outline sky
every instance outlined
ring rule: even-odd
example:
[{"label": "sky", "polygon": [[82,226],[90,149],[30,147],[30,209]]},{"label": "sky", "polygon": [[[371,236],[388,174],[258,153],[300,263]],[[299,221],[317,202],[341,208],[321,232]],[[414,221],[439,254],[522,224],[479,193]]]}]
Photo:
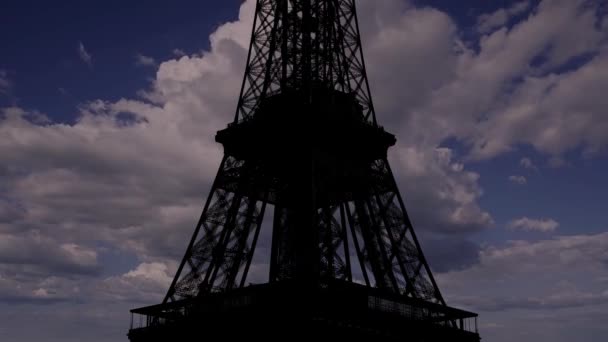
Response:
[{"label": "sky", "polygon": [[[0,303],[0,338],[4,341],[126,341],[130,309],[161,302],[184,252],[223,154],[213,135],[233,118],[244,68],[253,17],[254,1],[221,0],[130,3],[115,1],[7,1],[0,3]],[[608,337],[608,154],[608,54],[608,2],[604,0],[548,0],[538,1],[358,0],[357,5],[368,72],[379,122],[400,140],[388,156],[421,244],[448,305],[479,312],[479,332],[485,341],[606,341]],[[268,259],[256,254],[251,279],[263,282]],[[268,250],[268,233],[266,229],[260,250]]]}]

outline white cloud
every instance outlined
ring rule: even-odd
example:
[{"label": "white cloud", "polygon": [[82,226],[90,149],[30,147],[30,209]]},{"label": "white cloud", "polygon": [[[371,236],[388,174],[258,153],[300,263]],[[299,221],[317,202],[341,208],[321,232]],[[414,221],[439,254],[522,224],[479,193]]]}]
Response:
[{"label": "white cloud", "polygon": [[458,30],[454,22],[443,12],[430,8],[417,9],[400,0],[374,1],[368,0],[357,3],[359,11],[367,14],[359,17],[367,66],[379,122],[398,136],[398,146],[389,152],[389,157],[415,226],[419,231],[452,232],[470,232],[491,226],[493,222],[491,215],[479,207],[477,201],[484,194],[478,183],[479,175],[469,171],[455,158],[449,149],[438,148],[443,137],[437,138],[436,134],[444,134],[443,128],[430,124],[424,119],[413,118],[410,111],[430,100],[433,93],[440,86],[454,77],[454,71],[458,61],[456,52],[462,48],[457,35]]},{"label": "white cloud", "polygon": [[398,138],[408,146],[419,145],[436,147],[436,141],[426,122],[419,120],[411,120],[410,110],[428,102],[433,92],[454,77],[458,60],[456,52],[461,48],[457,35],[457,28],[452,19],[443,12],[430,8],[417,9],[413,8],[403,9],[404,2],[392,0],[380,2],[367,0],[358,4],[359,9],[366,14],[360,18],[361,29],[363,36],[364,50],[379,122],[394,130],[404,128],[398,132]]},{"label": "white cloud", "polygon": [[520,166],[526,169],[529,169],[538,170],[538,169],[531,159],[526,157],[520,160]]},{"label": "white cloud", "polygon": [[[404,129],[434,133],[424,134],[426,141],[439,141],[453,136],[470,147],[469,159],[487,159],[515,149],[520,144],[533,146],[541,153],[559,155],[583,145],[587,154],[601,151],[608,143],[607,135],[603,134],[608,124],[608,116],[603,114],[606,98],[600,94],[605,85],[608,56],[608,50],[603,47],[608,39],[608,30],[596,25],[596,5],[583,0],[541,1],[529,17],[518,22],[510,29],[504,27],[480,38],[478,51],[465,47],[452,53],[453,57],[445,57],[448,65],[453,65],[451,76],[432,89],[424,103],[409,110],[404,117]],[[577,64],[568,64],[572,59],[592,56],[591,62]],[[550,72],[561,66],[561,72]],[[424,139],[414,134],[416,140]],[[396,89],[407,89],[405,85]]]},{"label": "white cloud", "polygon": [[[23,119],[24,112],[16,110],[5,111],[6,118],[0,128],[0,148],[6,162],[2,172],[6,174],[3,181],[10,197],[24,208],[22,217],[15,217],[13,223],[28,229],[39,226],[39,222],[48,222],[44,226],[44,234],[73,234],[75,230],[79,236],[94,239],[115,239],[125,244],[131,241],[119,233],[138,235],[144,227],[151,233],[162,224],[173,224],[174,209],[198,206],[219,162],[219,149],[208,141],[212,139],[212,131],[205,127],[208,140],[199,141],[180,133],[180,119],[166,114],[163,109],[124,100],[114,103],[94,103],[84,108],[79,122],[73,126],[58,124],[39,126]],[[126,126],[119,120],[117,114],[138,112],[136,121]],[[182,219],[181,232],[192,229],[196,214],[189,212],[192,218]],[[157,232],[167,230],[179,234],[180,230],[174,230],[168,225]],[[10,165],[20,165],[16,169]],[[167,179],[163,183],[157,179]]]},{"label": "white cloud", "polygon": [[[153,86],[146,94],[152,102],[123,99],[113,102],[98,100],[82,104],[78,110],[78,118],[73,125],[49,122],[38,124],[29,118],[41,114],[14,107],[3,109],[0,121],[0,151],[4,163],[0,165],[0,188],[12,204],[0,214],[0,231],[9,229],[11,238],[25,240],[34,231],[54,246],[43,247],[67,258],[79,256],[84,260],[92,260],[90,251],[77,248],[100,243],[109,244],[147,264],[177,262],[182,256],[221,158],[221,149],[213,140],[216,131],[223,128],[232,118],[242,78],[244,61],[246,57],[255,2],[243,3],[240,20],[220,26],[212,35],[210,51],[160,63]],[[483,192],[478,183],[479,175],[469,171],[453,157],[449,149],[438,149],[432,144],[415,144],[405,134],[403,142],[390,153],[395,172],[418,231],[465,234],[485,228],[493,223],[490,214],[480,208],[477,202]],[[376,2],[361,3],[376,9],[380,27],[368,20],[363,24],[370,28],[369,37],[385,37],[372,46],[370,68],[380,71],[382,63],[397,63],[404,55],[381,54],[393,37],[402,37],[398,32],[407,33],[398,45],[400,49],[423,50],[405,70],[420,72],[416,64],[425,61],[425,52],[451,52],[450,37],[457,31],[446,14],[430,9],[408,12],[408,19],[391,21],[401,1],[392,1],[380,5]],[[28,281],[30,295],[38,289],[49,289],[39,284],[49,275],[49,259],[41,259]],[[396,122],[399,115],[393,103],[383,104],[385,122]],[[443,78],[438,70],[435,78],[420,87],[419,95],[436,86]],[[32,268],[24,256],[10,266],[15,275],[19,269]],[[5,255],[21,255],[19,250],[7,249]],[[430,33],[440,41],[435,43],[428,39]],[[120,277],[120,283],[132,279],[125,275]],[[381,80],[391,75],[378,71]],[[57,295],[71,292],[62,289]],[[149,290],[147,295],[154,296],[156,292]],[[77,287],[86,288],[81,282]]]},{"label": "white cloud", "polygon": [[527,217],[523,217],[512,221],[508,224],[509,229],[514,230],[532,231],[548,233],[546,232],[553,232],[559,227],[559,223],[552,219],[531,219]]},{"label": "white cloud", "polygon": [[454,160],[451,150],[445,148],[435,149],[426,149],[399,145],[392,155],[391,161],[407,207],[409,211],[417,231],[429,231],[443,233],[464,233],[481,230],[492,226],[494,222],[490,214],[480,208],[477,202],[484,192],[478,184],[479,174],[464,170],[463,165]]},{"label": "white cloud", "polygon": [[143,263],[139,265],[133,270],[126,273],[120,276],[116,276],[105,279],[95,290],[98,294],[98,297],[114,300],[127,301],[158,302],[162,301],[162,298],[168,289],[173,279],[175,268],[169,268],[166,264],[156,262],[154,263]]},{"label": "white cloud", "polygon": [[510,8],[502,8],[490,14],[484,14],[478,17],[477,22],[477,28],[478,32],[483,34],[488,33],[495,29],[500,28],[504,26],[508,23],[510,19],[523,13],[527,11],[530,7],[530,2],[527,0],[513,4]]},{"label": "white cloud", "polygon": [[600,90],[607,86],[608,54],[604,51],[590,62],[579,69],[562,75],[551,75],[539,78],[531,77],[526,79],[518,90],[512,95],[510,105],[500,110],[500,114],[486,124],[487,134],[495,137],[489,145],[475,147],[480,156],[497,153],[502,150],[511,149],[510,145],[518,142],[531,144],[539,151],[556,156],[553,160],[561,160],[560,155],[579,146],[583,146],[585,154],[590,155],[602,151],[608,143],[608,137],[604,133],[608,127],[608,118],[603,111],[608,103]]},{"label": "white cloud", "polygon": [[31,231],[27,232],[0,233],[0,264],[17,265],[29,265],[30,269],[40,272],[71,274],[87,274],[94,275],[99,272],[100,268],[97,257],[97,253],[94,249],[73,243],[69,242],[65,242],[45,236],[37,231]]},{"label": "white cloud", "polygon": [[[160,63],[153,87],[147,94],[153,103],[124,99],[113,102],[95,101],[81,105],[77,122],[73,125],[54,123],[38,125],[26,119],[30,112],[17,108],[5,109],[0,126],[0,151],[5,162],[0,171],[4,177],[0,183],[15,204],[0,215],[12,227],[19,227],[25,233],[37,229],[42,236],[70,236],[74,241],[56,241],[57,246],[76,244],[81,240],[109,242],[150,263],[180,258],[220,159],[222,150],[213,142],[214,133],[231,119],[243,72],[242,67],[247,51],[254,1],[242,5],[240,20],[219,27],[211,37],[211,51]],[[362,1],[359,7],[369,14],[361,19],[370,76],[380,119],[390,131],[396,129],[400,142],[390,155],[394,170],[417,230],[438,233],[469,233],[493,225],[492,216],[477,204],[483,192],[478,182],[480,175],[470,171],[445,148],[437,148],[443,139],[452,135],[477,137],[461,109],[483,109],[487,97],[479,95],[519,73],[534,53],[526,50],[523,57],[509,55],[518,46],[533,50],[533,42],[521,43],[539,28],[536,23],[553,15],[570,19],[571,12],[544,5],[533,18],[515,26],[510,32],[500,30],[482,40],[480,53],[475,54],[457,37],[458,29],[449,17],[438,10],[409,8],[398,0],[384,2]],[[540,41],[554,41],[560,29],[554,24],[545,35],[535,34]],[[499,77],[490,75],[486,65],[492,65]],[[583,31],[584,24],[576,24],[577,33]]]},{"label": "white cloud", "polygon": [[[504,342],[516,339],[523,341],[551,340],[556,341],[569,340],[581,331],[593,331],[591,341],[602,341],[606,331],[601,328],[607,318],[608,300],[605,280],[608,275],[608,233],[586,235],[562,236],[540,241],[512,241],[500,246],[485,246],[479,254],[479,262],[468,269],[436,274],[436,278],[448,305],[467,309],[480,314],[481,336],[488,340]],[[499,322],[502,326],[484,327],[484,322]]]},{"label": "white cloud", "polygon": [[35,297],[44,298],[48,298],[49,296],[49,294],[47,290],[43,288],[40,288],[33,291],[34,298]]},{"label": "white cloud", "polygon": [[137,54],[135,57],[137,66],[152,67],[158,66],[157,65],[157,63],[155,59],[151,57],[140,54]]},{"label": "white cloud", "polygon": [[[100,100],[82,104],[74,125],[30,120],[41,114],[19,108],[3,109],[0,118],[0,237],[0,300],[104,300],[108,303],[136,300],[150,305],[162,298],[193,229],[221,157],[221,149],[212,141],[215,131],[224,127],[233,116],[247,51],[255,2],[250,0],[242,5],[239,20],[221,26],[211,36],[210,51],[188,56],[176,50],[179,59],[160,62],[153,86],[146,93],[146,101],[123,99],[115,101]],[[380,122],[398,135],[399,143],[389,156],[417,232],[445,237],[454,234],[466,235],[492,225],[492,216],[478,204],[483,192],[478,180],[482,176],[470,170],[451,150],[439,147],[446,138],[455,137],[471,148],[468,158],[492,158],[525,143],[556,159],[564,152],[584,143],[589,154],[599,151],[607,144],[604,94],[608,54],[602,47],[608,27],[594,25],[594,8],[578,0],[543,1],[530,16],[509,28],[495,27],[478,42],[463,42],[459,35],[460,29],[448,15],[432,8],[414,8],[400,0],[361,0],[358,4],[368,70]],[[486,310],[567,308],[605,301],[606,257],[606,234],[559,237],[539,242],[516,241],[504,246],[485,247],[478,257],[467,261],[468,268],[437,275],[450,304]],[[105,278],[73,276],[98,274],[100,258],[96,243],[108,244],[140,259],[133,270]],[[555,231],[556,221],[525,219],[513,229]],[[571,71],[553,70],[579,56],[592,56]],[[92,66],[92,57],[80,42],[79,53],[84,62]],[[112,319],[101,304],[95,322]],[[520,162],[523,168],[536,168],[530,159]],[[252,270],[267,270],[262,262],[252,266]]]},{"label": "white cloud", "polygon": [[523,185],[527,184],[527,180],[525,176],[513,175],[508,177],[509,181],[514,184]]},{"label": "white cloud", "polygon": [[186,54],[184,50],[177,48],[172,51],[172,52],[174,56],[179,57],[185,56]]},{"label": "white cloud", "polygon": [[123,276],[126,278],[142,278],[147,279],[156,283],[161,286],[167,286],[172,282],[172,277],[166,273],[169,271],[167,265],[160,263],[142,263],[134,270],[130,271]]},{"label": "white cloud", "polygon": [[29,303],[36,303],[41,304],[63,302],[73,300],[81,300],[80,289],[75,284],[76,282],[67,278],[62,278],[54,276],[49,276],[38,279],[28,274],[29,269],[13,269],[5,267],[0,267],[0,302]]},{"label": "white cloud", "polygon": [[92,56],[86,49],[83,43],[81,42],[79,42],[78,50],[79,56],[83,62],[87,64],[88,66],[92,66],[93,63]]},{"label": "white cloud", "polygon": [[[238,32],[250,32],[251,23],[248,19],[220,27],[212,38],[212,50],[200,56],[184,57],[178,61],[161,63],[151,95],[160,101],[156,104],[124,99],[115,102],[95,101],[84,104],[79,108],[79,117],[73,125],[54,123],[37,124],[30,119],[37,113],[17,108],[2,108],[0,118],[0,152],[4,159],[0,167],[0,186],[3,198],[9,198],[11,205],[3,206],[0,212],[0,230],[10,230],[13,237],[23,239],[34,229],[46,240],[57,237],[54,248],[68,254],[79,251],[63,244],[83,241],[109,243],[147,262],[168,258],[173,261],[181,256],[203,206],[205,197],[221,159],[221,148],[214,141],[215,132],[226,126],[232,117],[242,75],[246,47],[239,45],[244,39],[231,38]],[[247,19],[252,17],[252,4],[245,4]],[[25,257],[15,264],[25,268]],[[11,248],[6,254],[20,252]]]},{"label": "white cloud", "polygon": [[460,304],[478,310],[490,311],[514,309],[536,309],[563,308],[590,305],[608,301],[605,285],[601,280],[608,272],[606,265],[608,261],[608,232],[593,235],[563,236],[537,242],[513,241],[502,247],[489,246],[480,252],[479,264],[462,271],[454,271],[438,275],[438,281],[451,300],[452,305]]}]

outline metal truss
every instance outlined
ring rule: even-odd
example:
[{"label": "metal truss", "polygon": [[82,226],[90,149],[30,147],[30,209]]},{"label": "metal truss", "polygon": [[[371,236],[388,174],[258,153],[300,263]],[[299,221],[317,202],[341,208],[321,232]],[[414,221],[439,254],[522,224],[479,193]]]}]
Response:
[{"label": "metal truss", "polygon": [[[310,261],[319,263],[319,280],[363,281],[367,286],[379,288],[395,293],[440,304],[445,304],[418,242],[387,161],[382,159],[371,164],[367,192],[352,200],[318,208],[314,229],[318,230],[318,259]],[[256,167],[247,167],[245,163],[232,157],[225,157],[203,214],[177,274],[165,301],[195,297],[204,293],[223,291],[244,286],[260,231],[263,217],[271,190],[260,173],[255,173]],[[291,210],[283,207],[280,202],[274,203],[273,244],[270,269],[270,282],[294,279],[296,233]],[[362,279],[352,279],[355,266],[360,272]]]},{"label": "metal truss", "polygon": [[255,186],[255,169],[244,162],[231,157],[225,157],[223,161],[196,229],[170,288],[163,302],[195,297],[201,294],[244,286],[258,239],[267,202],[265,196],[259,197],[259,187]]},{"label": "metal truss", "polygon": [[[321,286],[332,281],[357,282],[392,293],[446,306],[418,242],[393,175],[385,156],[352,164],[360,183],[340,193],[328,189],[328,184],[313,170],[311,179],[303,180],[316,189],[311,202],[296,202],[281,189],[290,188],[299,173],[285,176],[285,167],[281,166],[283,174],[273,173],[278,161],[269,161],[261,154],[248,157],[239,156],[226,152],[202,214],[184,257],[165,299],[165,303],[243,287],[250,268],[267,206],[272,205],[274,210],[269,282],[299,279],[298,270],[302,263],[309,263],[315,279]],[[288,91],[307,99],[314,89],[326,89],[337,93],[353,95],[359,106],[357,113],[365,124],[379,130],[366,74],[354,0],[258,0],[248,60],[235,120],[231,126],[258,127],[250,125],[264,100]],[[302,236],[311,241],[310,250],[302,254]],[[327,157],[329,166],[342,165]],[[301,235],[305,229],[313,231],[311,235]]]},{"label": "metal truss", "polygon": [[365,66],[355,4],[354,0],[258,0],[256,8],[253,30],[246,69],[236,113],[235,122],[251,119],[262,101],[266,98],[287,89],[297,89],[320,85],[355,95],[362,107],[364,118],[373,125],[377,124]]}]

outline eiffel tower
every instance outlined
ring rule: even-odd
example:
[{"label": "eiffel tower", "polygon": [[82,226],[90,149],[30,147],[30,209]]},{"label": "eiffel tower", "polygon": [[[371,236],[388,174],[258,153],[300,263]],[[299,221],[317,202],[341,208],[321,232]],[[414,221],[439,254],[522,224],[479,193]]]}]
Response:
[{"label": "eiffel tower", "polygon": [[[442,296],[420,247],[387,159],[388,148],[396,144],[396,138],[378,124],[366,72],[355,4],[355,0],[258,0],[246,68],[234,121],[216,135],[216,141],[224,146],[225,153],[202,214],[169,290],[161,304],[132,310],[131,328],[128,335],[131,341],[175,341],[194,337],[234,339],[241,338],[369,338],[388,341],[479,341],[476,314],[449,307]],[[272,240],[269,253],[268,282],[256,285],[246,283],[263,226],[271,226]]]}]

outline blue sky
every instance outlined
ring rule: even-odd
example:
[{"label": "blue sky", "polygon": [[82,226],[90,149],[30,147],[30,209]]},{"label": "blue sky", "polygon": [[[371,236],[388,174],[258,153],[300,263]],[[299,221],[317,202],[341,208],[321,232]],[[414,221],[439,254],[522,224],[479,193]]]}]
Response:
[{"label": "blue sky", "polygon": [[[212,137],[232,119],[244,67],[251,26],[253,1],[158,1],[137,5],[116,1],[92,2],[4,1],[0,6],[0,201],[0,322],[0,338],[9,341],[111,341],[125,337],[129,308],[160,302],[185,248],[223,153]],[[480,312],[482,338],[491,341],[571,340],[571,332],[589,331],[580,341],[606,341],[608,333],[604,323],[608,317],[608,185],[608,101],[602,93],[608,86],[608,6],[605,0],[503,1],[389,0],[359,0],[358,5],[366,60],[379,120],[400,139],[389,158],[416,229],[448,304]],[[267,260],[258,255],[251,271],[255,280],[263,280]],[[37,329],[21,329],[33,321],[40,322]]]},{"label": "blue sky", "polygon": [[[197,52],[208,47],[208,33],[222,23],[232,19],[238,14],[239,0],[206,2],[192,1],[134,3],[129,4],[119,1],[89,2],[70,1],[55,3],[40,1],[8,1],[3,3],[1,16],[3,29],[0,38],[11,48],[4,51],[0,63],[11,72],[11,78],[15,84],[14,101],[43,110],[54,118],[69,121],[79,103],[99,98],[113,100],[132,95],[139,89],[145,88],[154,74],[154,69],[133,68],[136,54],[142,54],[160,61],[173,57],[173,49],[179,49],[186,53]],[[94,58],[92,68],[82,62],[78,53],[80,41]]]}]

